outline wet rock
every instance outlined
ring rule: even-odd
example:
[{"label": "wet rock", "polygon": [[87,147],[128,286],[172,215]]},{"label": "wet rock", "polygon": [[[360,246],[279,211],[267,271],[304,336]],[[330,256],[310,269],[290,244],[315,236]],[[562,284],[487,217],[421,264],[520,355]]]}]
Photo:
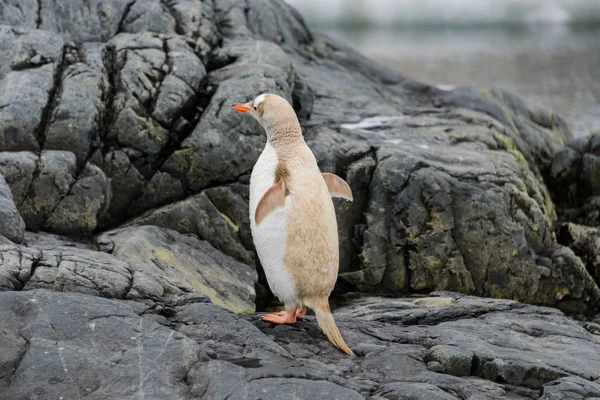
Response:
[{"label": "wet rock", "polygon": [[25,224],[15,205],[12,193],[2,174],[0,172],[0,235],[2,235],[14,242],[19,243],[23,240],[25,228]]}]

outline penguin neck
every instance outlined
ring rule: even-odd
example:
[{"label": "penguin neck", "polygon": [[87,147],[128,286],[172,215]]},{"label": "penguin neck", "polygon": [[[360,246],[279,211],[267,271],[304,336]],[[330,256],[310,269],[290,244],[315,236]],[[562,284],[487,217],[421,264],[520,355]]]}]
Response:
[{"label": "penguin neck", "polygon": [[297,122],[295,124],[283,123],[276,123],[266,127],[267,139],[271,146],[277,151],[284,151],[296,147],[305,143],[300,126]]}]

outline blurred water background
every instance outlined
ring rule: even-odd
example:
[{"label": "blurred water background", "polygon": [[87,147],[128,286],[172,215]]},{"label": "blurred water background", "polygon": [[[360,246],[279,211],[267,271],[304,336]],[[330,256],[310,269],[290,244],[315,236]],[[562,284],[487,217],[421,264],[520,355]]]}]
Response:
[{"label": "blurred water background", "polygon": [[480,87],[500,87],[511,90],[531,101],[554,110],[568,120],[576,137],[600,130],[600,0],[286,0],[300,11],[311,28],[339,40],[381,63],[412,77],[430,83],[450,85],[474,85]]}]

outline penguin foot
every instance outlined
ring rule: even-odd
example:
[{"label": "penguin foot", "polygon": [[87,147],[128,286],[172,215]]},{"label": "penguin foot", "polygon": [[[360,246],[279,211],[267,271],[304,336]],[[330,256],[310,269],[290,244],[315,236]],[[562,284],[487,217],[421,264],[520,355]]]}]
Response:
[{"label": "penguin foot", "polygon": [[296,314],[296,318],[301,319],[302,319],[305,317],[307,310],[306,305],[305,307],[304,305],[299,308],[297,308],[295,312]]},{"label": "penguin foot", "polygon": [[276,313],[268,314],[262,317],[263,320],[277,324],[292,324],[296,322],[296,310],[289,311],[285,310],[287,311],[283,311]]}]

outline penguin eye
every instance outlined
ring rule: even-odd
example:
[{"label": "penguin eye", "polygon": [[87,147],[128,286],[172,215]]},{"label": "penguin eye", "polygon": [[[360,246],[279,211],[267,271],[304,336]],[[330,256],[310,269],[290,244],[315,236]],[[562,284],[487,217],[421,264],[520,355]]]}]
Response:
[{"label": "penguin eye", "polygon": [[254,105],[253,108],[256,112],[257,108],[256,105],[255,107]]}]

